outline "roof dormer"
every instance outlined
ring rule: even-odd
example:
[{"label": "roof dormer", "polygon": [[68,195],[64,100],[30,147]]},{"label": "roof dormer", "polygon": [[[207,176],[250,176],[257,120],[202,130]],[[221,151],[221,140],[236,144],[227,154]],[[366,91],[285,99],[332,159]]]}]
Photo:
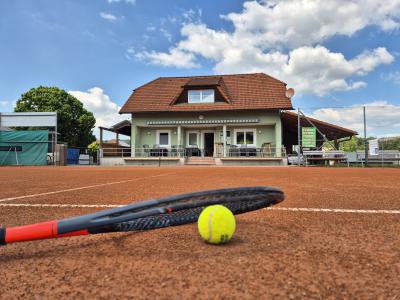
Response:
[{"label": "roof dormer", "polygon": [[202,77],[191,79],[186,83],[182,86],[182,89],[175,99],[171,103],[171,105],[178,104],[194,104],[227,103],[231,103],[228,97],[227,90],[222,77]]}]

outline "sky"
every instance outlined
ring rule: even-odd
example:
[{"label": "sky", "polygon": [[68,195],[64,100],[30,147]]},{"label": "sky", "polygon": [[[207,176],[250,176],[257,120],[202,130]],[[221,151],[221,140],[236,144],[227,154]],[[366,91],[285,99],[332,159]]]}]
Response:
[{"label": "sky", "polygon": [[368,135],[383,136],[400,135],[400,0],[328,0],[284,0],[280,1],[192,0],[63,0],[0,0],[0,111],[11,111],[22,93],[39,86],[55,86],[64,89],[79,99],[96,117],[98,126],[109,126],[131,116],[118,114],[119,109],[135,88],[158,77],[264,72],[285,82],[296,91],[292,100],[295,107],[314,117],[362,132],[362,107],[366,106]]}]

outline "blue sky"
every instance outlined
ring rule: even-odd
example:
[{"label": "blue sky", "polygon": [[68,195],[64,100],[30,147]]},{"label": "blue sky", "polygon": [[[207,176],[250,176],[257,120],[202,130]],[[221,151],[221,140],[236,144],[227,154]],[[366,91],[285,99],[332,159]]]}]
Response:
[{"label": "blue sky", "polygon": [[107,126],[129,116],[118,116],[117,111],[135,88],[159,76],[169,76],[264,72],[283,80],[296,90],[293,102],[315,117],[360,130],[361,106],[368,105],[369,133],[379,135],[400,135],[400,0],[370,1],[316,0],[258,1],[201,1],[179,0],[174,1],[114,0],[70,1],[30,0],[2,1],[0,3],[0,111],[12,111],[14,103],[22,93],[40,85],[61,87],[74,95],[96,114],[98,124]]}]

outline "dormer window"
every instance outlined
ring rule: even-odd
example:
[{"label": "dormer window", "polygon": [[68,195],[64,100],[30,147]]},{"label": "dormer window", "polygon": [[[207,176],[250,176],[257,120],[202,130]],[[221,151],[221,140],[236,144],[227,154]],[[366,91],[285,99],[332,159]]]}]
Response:
[{"label": "dormer window", "polygon": [[188,90],[188,103],[214,103],[215,99],[214,93],[214,89],[205,89],[203,90]]}]

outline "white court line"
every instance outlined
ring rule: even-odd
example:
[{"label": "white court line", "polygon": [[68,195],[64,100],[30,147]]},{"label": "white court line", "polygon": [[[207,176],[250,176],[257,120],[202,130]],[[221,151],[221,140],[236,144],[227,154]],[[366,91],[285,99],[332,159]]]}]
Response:
[{"label": "white court line", "polygon": [[351,209],[335,209],[313,208],[304,208],[284,207],[270,207],[264,209],[273,210],[285,211],[298,212],[323,212],[344,213],[350,213],[369,214],[400,214],[400,210],[379,210]]},{"label": "white court line", "polygon": [[49,195],[66,192],[74,191],[93,188],[111,185],[124,183],[146,179],[160,177],[170,175],[173,173],[166,173],[168,174],[151,175],[153,176],[142,177],[133,179],[114,182],[111,182],[93,185],[80,187],[73,188],[61,190],[49,192],[40,193],[14,197],[12,197],[0,199],[0,202],[4,202],[9,201],[35,197]]},{"label": "white court line", "polygon": [[[369,214],[400,214],[400,210],[376,210],[354,209],[334,209],[312,208],[305,208],[283,207],[270,207],[264,209],[269,210],[285,211],[296,212],[317,212],[340,213],[346,213]],[[79,204],[35,204],[23,203],[19,204],[13,203],[0,203],[0,207],[33,207],[44,208],[48,207],[59,208],[111,208],[123,206],[124,205],[119,205],[109,204],[101,205],[93,204],[95,205]]]},{"label": "white court line", "polygon": [[18,204],[14,203],[0,203],[0,207],[35,207],[44,208],[48,207],[57,208],[113,208],[123,206],[121,205],[96,205],[76,204],[36,204],[22,203]]}]

